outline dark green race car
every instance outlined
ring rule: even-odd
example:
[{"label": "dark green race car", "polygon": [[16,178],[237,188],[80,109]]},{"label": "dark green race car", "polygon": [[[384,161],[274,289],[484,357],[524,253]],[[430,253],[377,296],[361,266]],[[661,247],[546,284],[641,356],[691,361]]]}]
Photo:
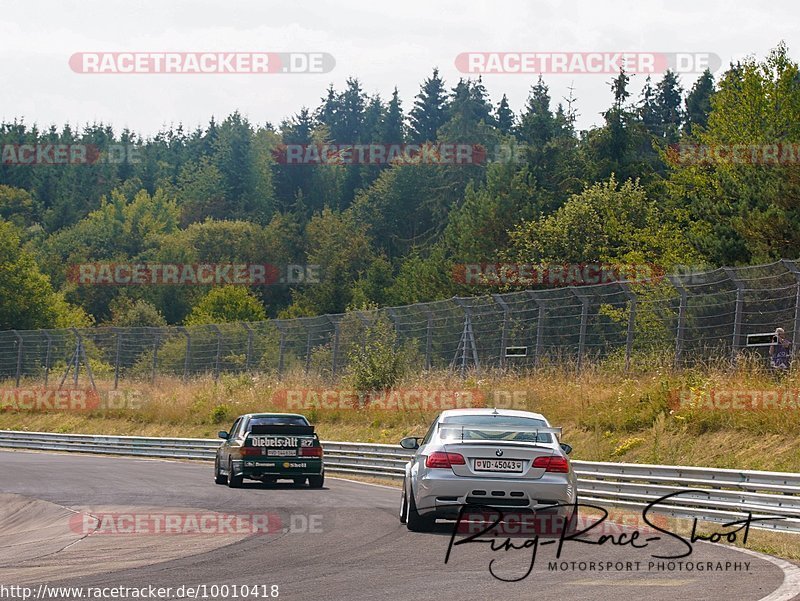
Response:
[{"label": "dark green race car", "polygon": [[269,483],[288,478],[298,484],[308,483],[311,488],[322,488],[324,481],[323,449],[313,427],[303,415],[272,413],[267,414],[249,414],[238,417],[229,432],[221,431],[218,435],[225,440],[216,453],[215,466],[215,482],[234,488],[241,486],[245,478]]}]

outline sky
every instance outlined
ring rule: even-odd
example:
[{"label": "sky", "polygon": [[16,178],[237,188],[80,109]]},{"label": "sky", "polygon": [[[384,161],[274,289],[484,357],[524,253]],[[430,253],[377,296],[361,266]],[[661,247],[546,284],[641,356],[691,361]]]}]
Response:
[{"label": "sky", "polygon": [[[558,53],[581,52],[631,52],[710,53],[719,57],[723,67],[750,54],[760,59],[783,40],[795,61],[800,57],[800,13],[794,0],[774,0],[769,3],[711,0],[593,0],[407,0],[400,2],[373,2],[346,0],[308,0],[304,2],[277,2],[273,0],[82,0],[1,0],[0,5],[0,121],[20,118],[43,127],[101,122],[149,136],[166,126],[182,123],[187,130],[206,125],[212,115],[219,120],[237,109],[255,124],[270,122],[276,125],[305,106],[316,108],[330,83],[342,90],[348,77],[358,77],[367,93],[389,98],[396,85],[407,113],[421,84],[436,66],[450,88],[464,75],[456,67],[456,56],[465,52]],[[166,52],[323,52],[332,56],[336,65],[328,73],[256,74],[90,74],[73,71],[69,58],[77,53]],[[571,93],[575,96],[579,130],[602,123],[601,114],[611,103],[608,74],[569,73],[544,75],[555,104]],[[503,73],[484,75],[483,80],[495,105],[505,92],[515,113],[521,111],[537,73]],[[646,75],[633,75],[631,89],[637,96]],[[687,90],[698,75],[687,73],[680,78]]]}]

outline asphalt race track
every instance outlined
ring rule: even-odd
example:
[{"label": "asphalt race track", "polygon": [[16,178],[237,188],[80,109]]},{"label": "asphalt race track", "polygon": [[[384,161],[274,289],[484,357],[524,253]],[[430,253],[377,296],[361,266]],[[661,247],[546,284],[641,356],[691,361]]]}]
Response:
[{"label": "asphalt race track", "polygon": [[[576,566],[549,570],[557,544],[541,545],[531,574],[515,583],[498,580],[489,571],[507,580],[523,577],[531,564],[532,548],[493,551],[488,544],[466,544],[454,547],[448,564],[444,563],[451,537],[447,524],[436,534],[411,534],[398,520],[399,490],[328,477],[322,491],[288,485],[270,486],[247,482],[241,490],[213,484],[210,464],[29,452],[0,452],[0,584],[36,587],[43,583],[63,587],[172,587],[226,584],[230,586],[278,585],[279,599],[309,601],[397,601],[518,599],[523,600],[691,600],[734,599],[738,601],[800,599],[800,570],[788,563],[720,545],[697,543],[691,556],[678,560],[696,565],[740,565],[737,571],[648,569],[648,562],[664,562],[651,556],[683,553],[685,545],[667,536],[643,549],[566,542],[559,561]],[[268,514],[280,527],[258,535],[215,531],[198,534],[105,532],[89,534],[80,528],[86,515],[163,515],[177,512],[185,514]],[[589,571],[587,562],[638,563],[640,570]],[[205,589],[207,599],[233,598]],[[525,539],[510,539],[520,547]]]}]

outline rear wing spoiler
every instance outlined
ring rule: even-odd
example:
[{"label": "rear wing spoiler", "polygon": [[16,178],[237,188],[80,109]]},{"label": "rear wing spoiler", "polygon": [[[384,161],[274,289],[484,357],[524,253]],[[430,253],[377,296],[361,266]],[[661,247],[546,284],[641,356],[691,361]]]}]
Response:
[{"label": "rear wing spoiler", "polygon": [[[464,440],[464,433],[472,431],[477,432],[494,433],[535,434],[538,439],[538,434],[551,434],[556,436],[558,441],[562,437],[562,427],[522,427],[509,425],[505,426],[489,425],[485,426],[481,425],[460,425],[441,423],[437,426],[441,432],[447,431],[448,434],[452,432],[452,437]],[[451,436],[445,436],[443,433],[443,438],[450,438]]]},{"label": "rear wing spoiler", "polygon": [[273,435],[296,436],[314,436],[314,426],[290,425],[255,425],[251,427],[249,434],[252,435]]}]

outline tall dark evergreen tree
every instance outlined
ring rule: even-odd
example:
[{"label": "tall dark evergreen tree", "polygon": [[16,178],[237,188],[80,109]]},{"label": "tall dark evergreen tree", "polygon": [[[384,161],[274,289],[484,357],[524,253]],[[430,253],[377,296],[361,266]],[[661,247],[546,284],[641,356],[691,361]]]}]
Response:
[{"label": "tall dark evergreen tree", "polygon": [[381,142],[389,144],[399,144],[405,141],[405,133],[406,129],[405,120],[397,88],[395,87],[393,94],[383,118],[380,129],[381,135]]},{"label": "tall dark evergreen tree", "polygon": [[518,134],[521,139],[533,147],[541,148],[554,137],[556,125],[554,117],[550,107],[551,100],[548,87],[540,76],[538,81],[532,88],[518,126]]},{"label": "tall dark evergreen tree", "polygon": [[[311,194],[312,184],[313,166],[301,165],[287,165],[279,162],[276,167],[275,186],[275,191],[278,202],[278,208],[282,213],[300,205],[304,214],[307,206],[302,198]],[[314,120],[307,107],[303,107],[297,115],[281,124],[280,133],[282,141],[288,145],[299,145],[306,146],[313,143]]]},{"label": "tall dark evergreen tree", "polygon": [[647,129],[652,135],[657,136],[661,135],[661,123],[657,99],[657,92],[652,84],[651,77],[647,76],[642,90],[639,111],[642,122]]},{"label": "tall dark evergreen tree", "polygon": [[711,99],[715,91],[714,79],[711,71],[707,69],[697,80],[692,87],[686,98],[685,105],[686,116],[684,129],[688,135],[692,135],[694,128],[700,127],[705,128],[708,123],[708,118],[711,111]]},{"label": "tall dark evergreen tree", "polygon": [[363,91],[358,78],[348,78],[346,88],[338,98],[338,114],[331,132],[333,140],[339,143],[352,144],[366,140],[364,129],[365,110],[367,103],[367,96]]},{"label": "tall dark evergreen tree", "polygon": [[360,142],[369,143],[384,142],[380,140],[381,126],[386,112],[386,108],[379,95],[376,95],[369,99],[363,114],[363,118],[361,127]]},{"label": "tall dark evergreen tree", "polygon": [[683,100],[683,90],[676,74],[672,70],[667,70],[656,88],[657,93],[656,97],[659,119],[661,127],[660,138],[667,144],[678,142],[680,130],[684,119],[684,114],[682,106]]},{"label": "tall dark evergreen tree", "polygon": [[509,135],[514,127],[514,121],[515,117],[513,112],[510,108],[506,95],[504,94],[496,110],[495,117],[498,129],[505,135]]},{"label": "tall dark evergreen tree", "polygon": [[447,96],[444,82],[439,76],[438,69],[434,69],[431,77],[425,80],[415,101],[414,106],[410,113],[411,137],[412,141],[418,143],[428,141],[433,142],[437,140],[437,131],[447,120],[446,108],[447,104]]}]

